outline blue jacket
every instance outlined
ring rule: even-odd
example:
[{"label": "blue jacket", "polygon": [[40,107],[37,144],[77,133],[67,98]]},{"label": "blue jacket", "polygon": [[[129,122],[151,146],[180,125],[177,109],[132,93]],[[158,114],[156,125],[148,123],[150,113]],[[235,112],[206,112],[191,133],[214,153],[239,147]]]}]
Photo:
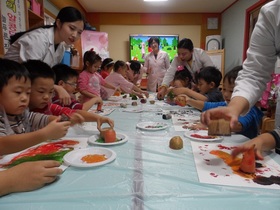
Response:
[{"label": "blue jacket", "polygon": [[[244,116],[240,116],[238,119],[242,126],[242,131],[238,133],[243,135],[251,139],[256,137],[259,133],[259,127],[263,116],[263,112],[258,108],[255,106],[253,106],[248,113]],[[216,108],[220,106],[227,106],[227,103],[225,102],[205,102],[202,111],[205,111],[209,109]]]}]

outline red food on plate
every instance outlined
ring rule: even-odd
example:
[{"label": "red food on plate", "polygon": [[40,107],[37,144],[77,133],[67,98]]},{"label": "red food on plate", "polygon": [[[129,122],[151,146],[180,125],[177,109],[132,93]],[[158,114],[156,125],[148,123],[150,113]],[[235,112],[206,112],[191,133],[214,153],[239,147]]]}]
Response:
[{"label": "red food on plate", "polygon": [[214,136],[202,135],[198,134],[191,134],[190,136],[195,138],[206,139],[214,139],[218,137]]}]

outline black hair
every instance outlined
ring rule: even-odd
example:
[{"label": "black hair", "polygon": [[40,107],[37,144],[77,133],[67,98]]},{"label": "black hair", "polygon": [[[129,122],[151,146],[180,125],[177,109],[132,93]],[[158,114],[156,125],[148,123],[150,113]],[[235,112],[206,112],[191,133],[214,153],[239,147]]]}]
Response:
[{"label": "black hair", "polygon": [[32,31],[39,28],[48,28],[52,27],[56,28],[57,27],[56,22],[59,19],[62,24],[66,22],[84,21],[84,29],[85,27],[85,22],[86,22],[81,12],[77,9],[74,7],[68,6],[63,8],[59,11],[59,12],[55,20],[54,25],[47,25],[31,29],[23,32],[19,32],[10,37],[10,44],[12,44],[19,38],[24,34],[28,32]]},{"label": "black hair", "polygon": [[103,68],[104,70],[106,66],[107,70],[109,68],[115,65],[114,64],[114,63],[112,58],[107,58],[103,60],[101,66],[101,71]]},{"label": "black hair", "polygon": [[113,70],[114,68],[114,72],[117,72],[119,68],[126,66],[126,63],[123,61],[119,60],[115,62],[114,65]]},{"label": "black hair", "polygon": [[224,83],[226,79],[230,85],[235,83],[235,81],[238,75],[239,71],[243,69],[242,65],[238,65],[240,66],[237,66],[232,69],[228,72],[226,73],[223,79],[223,81]]},{"label": "black hair", "polygon": [[60,80],[61,82],[61,80],[65,82],[70,79],[74,77],[78,78],[79,74],[76,70],[65,64],[58,64],[52,67],[52,68],[55,74],[56,80],[55,78],[55,83],[57,86]]},{"label": "black hair", "polygon": [[84,53],[83,60],[84,65],[83,70],[87,69],[86,68],[86,62],[89,62],[90,65],[92,65],[97,62],[100,61],[101,63],[102,59],[95,51],[91,50],[90,50],[88,51],[87,51]]},{"label": "black hair", "polygon": [[30,73],[31,83],[33,83],[35,79],[40,78],[48,78],[53,79],[54,82],[55,80],[55,74],[51,67],[47,64],[44,62],[40,60],[28,60],[25,62],[23,62],[23,64],[29,72]]},{"label": "black hair", "polygon": [[187,38],[182,38],[184,39],[180,40],[177,46],[177,48],[182,48],[190,50],[188,51],[193,51],[193,47],[194,48],[192,40]]},{"label": "black hair", "polygon": [[220,71],[220,70],[213,66],[209,66],[201,69],[200,71],[196,76],[196,80],[202,79],[206,81],[208,84],[214,81],[216,89],[218,86],[219,88],[220,83],[222,79],[222,75]]},{"label": "black hair", "polygon": [[160,45],[160,41],[158,37],[150,37],[150,39],[148,41],[148,46],[151,47],[153,41],[154,41],[159,45]]},{"label": "black hair", "polygon": [[[189,70],[188,70],[186,66],[184,66],[184,69],[179,71],[176,71],[175,75],[173,80],[182,80],[189,83],[188,87],[191,88],[191,83],[193,80],[192,75]],[[188,82],[187,80],[188,78]]]},{"label": "black hair", "polygon": [[129,62],[130,64],[130,68],[134,73],[135,74],[139,74],[140,72],[141,67],[141,63],[138,61],[134,60],[130,60]]},{"label": "black hair", "polygon": [[10,60],[6,59],[0,58],[0,92],[8,83],[9,79],[10,79],[15,76],[16,80],[21,80],[19,79],[24,78],[26,82],[30,77],[30,75],[27,69],[21,64],[15,61]]}]

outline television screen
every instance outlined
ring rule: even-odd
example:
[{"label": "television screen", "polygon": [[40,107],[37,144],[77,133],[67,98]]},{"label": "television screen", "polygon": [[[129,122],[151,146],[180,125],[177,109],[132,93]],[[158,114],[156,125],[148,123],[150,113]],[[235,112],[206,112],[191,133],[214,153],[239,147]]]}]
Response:
[{"label": "television screen", "polygon": [[179,39],[179,35],[155,35],[135,34],[130,34],[129,38],[130,46],[130,59],[133,60],[137,60],[142,63],[144,63],[145,58],[145,54],[146,55],[152,51],[152,50],[148,45],[148,40],[152,37],[158,37],[160,41],[160,47],[159,45],[160,50],[167,52],[169,56],[171,62],[177,53],[177,47]]}]

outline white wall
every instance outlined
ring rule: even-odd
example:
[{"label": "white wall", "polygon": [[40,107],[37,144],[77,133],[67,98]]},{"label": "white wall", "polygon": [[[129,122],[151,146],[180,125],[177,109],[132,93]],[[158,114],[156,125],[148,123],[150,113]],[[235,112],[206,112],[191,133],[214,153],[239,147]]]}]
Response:
[{"label": "white wall", "polygon": [[237,65],[241,65],[243,61],[243,52],[245,24],[246,9],[255,4],[259,0],[239,0],[231,7],[222,14],[222,24],[221,28],[222,28],[221,34],[223,38],[223,46],[225,49],[225,72],[230,70]]},{"label": "white wall", "polygon": [[119,60],[128,61],[129,59],[129,34],[179,34],[179,39],[185,38],[189,38],[192,40],[195,47],[200,47],[200,39],[201,29],[200,25],[195,26],[181,25],[163,25],[165,26],[159,25],[130,25],[100,25],[100,31],[108,33],[108,38],[110,57],[115,60]]}]

